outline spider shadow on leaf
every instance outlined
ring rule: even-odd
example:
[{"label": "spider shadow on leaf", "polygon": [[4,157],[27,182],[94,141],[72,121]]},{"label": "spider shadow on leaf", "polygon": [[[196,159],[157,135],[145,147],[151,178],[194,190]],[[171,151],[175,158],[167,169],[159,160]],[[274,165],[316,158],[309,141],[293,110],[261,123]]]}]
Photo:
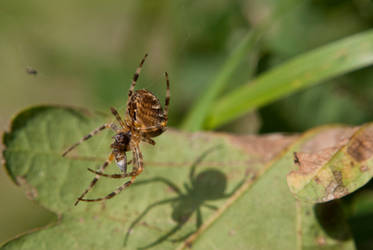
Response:
[{"label": "spider shadow on leaf", "polygon": [[[159,244],[166,240],[173,242],[178,242],[183,240],[192,234],[203,224],[201,209],[204,208],[215,210],[219,208],[207,203],[210,201],[227,198],[231,196],[244,182],[247,176],[245,175],[242,181],[241,180],[230,193],[225,193],[227,185],[227,177],[222,171],[212,168],[207,169],[197,174],[196,173],[196,169],[197,167],[207,155],[217,148],[216,146],[205,151],[202,155],[197,158],[190,168],[189,177],[189,183],[184,183],[184,191],[169,180],[163,177],[157,177],[147,180],[137,182],[136,185],[141,185],[156,182],[160,182],[165,184],[177,194],[177,197],[175,197],[158,201],[148,206],[131,224],[126,233],[124,241],[124,246],[126,246],[130,235],[133,230],[140,222],[152,209],[165,204],[171,204],[173,209],[171,216],[176,225],[163,235],[151,243],[138,249],[146,249]],[[196,216],[196,227],[194,231],[190,232],[183,236],[178,238],[168,239],[173,235],[178,232],[191,217],[195,212]]]}]

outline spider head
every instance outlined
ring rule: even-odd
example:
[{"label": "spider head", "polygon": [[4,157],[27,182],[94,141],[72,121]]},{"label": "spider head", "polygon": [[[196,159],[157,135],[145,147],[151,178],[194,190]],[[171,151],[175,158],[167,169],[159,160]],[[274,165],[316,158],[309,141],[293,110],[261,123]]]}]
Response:
[{"label": "spider head", "polygon": [[114,141],[111,145],[112,148],[114,148],[126,151],[128,150],[130,139],[131,141],[131,132],[120,132],[113,136]]}]

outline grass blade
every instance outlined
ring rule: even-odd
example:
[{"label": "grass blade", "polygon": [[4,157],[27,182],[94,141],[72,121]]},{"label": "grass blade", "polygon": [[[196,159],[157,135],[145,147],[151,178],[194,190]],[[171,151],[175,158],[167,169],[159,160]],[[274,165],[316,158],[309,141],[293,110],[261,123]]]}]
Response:
[{"label": "grass blade", "polygon": [[351,71],[365,67],[373,63],[373,30],[360,33],[311,51],[292,59],[261,75],[248,84],[238,88],[217,101],[211,108],[205,123],[205,128],[212,129],[231,121],[248,112],[299,90],[313,85],[319,83],[324,82],[328,79],[344,74]]},{"label": "grass blade", "polygon": [[182,125],[183,130],[196,131],[201,130],[209,110],[214,101],[224,88],[237,67],[248,54],[255,44],[259,36],[259,32],[249,31],[248,33],[242,40],[238,46],[233,52],[227,62],[223,65],[222,69],[211,86],[196,103],[186,118]]}]

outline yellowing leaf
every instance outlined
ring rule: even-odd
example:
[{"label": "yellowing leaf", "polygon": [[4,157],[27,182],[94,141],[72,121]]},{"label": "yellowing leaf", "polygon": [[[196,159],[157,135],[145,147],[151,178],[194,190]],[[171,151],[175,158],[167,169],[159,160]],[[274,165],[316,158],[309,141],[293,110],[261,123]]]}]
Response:
[{"label": "yellowing leaf", "polygon": [[331,128],[321,133],[302,148],[298,152],[294,154],[296,164],[299,168],[291,172],[287,177],[290,190],[301,200],[315,202],[324,202],[340,198],[356,190],[368,182],[371,178],[373,174],[373,124],[369,124],[361,127],[345,128]]}]

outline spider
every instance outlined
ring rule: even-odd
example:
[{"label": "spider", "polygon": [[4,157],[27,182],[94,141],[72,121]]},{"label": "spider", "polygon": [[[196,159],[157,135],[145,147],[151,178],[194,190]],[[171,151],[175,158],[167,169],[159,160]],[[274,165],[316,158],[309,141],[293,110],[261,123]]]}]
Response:
[{"label": "spider", "polygon": [[[111,128],[116,133],[113,137],[114,141],[111,145],[112,151],[101,167],[96,171],[89,169],[88,170],[96,174],[95,178],[91,182],[88,188],[77,199],[74,205],[78,205],[79,201],[94,202],[110,199],[129,186],[134,182],[136,178],[143,170],[143,157],[139,145],[142,141],[153,145],[157,144],[151,138],[160,135],[166,130],[168,119],[168,108],[170,100],[169,80],[167,71],[165,72],[166,84],[166,89],[165,106],[163,110],[159,100],[156,96],[149,91],[144,89],[134,91],[135,86],[143,65],[147,57],[146,53],[133,77],[132,83],[128,93],[128,98],[126,108],[125,119],[123,120],[115,108],[111,107],[111,111],[120,125],[119,129],[114,123],[107,123],[97,128],[70,147],[62,154],[63,157],[83,142],[107,128]],[[130,177],[131,179],[120,186],[115,190],[104,197],[93,199],[84,199],[84,197],[94,186],[101,176],[112,178],[123,178]],[[102,173],[105,169],[114,159],[122,173],[109,175]],[[131,161],[127,161],[126,151],[132,151],[133,156]],[[133,164],[132,171],[127,174],[127,166],[132,163]]]},{"label": "spider", "polygon": [[30,74],[31,75],[37,75],[38,73],[38,71],[37,70],[33,68],[28,66],[27,68],[26,66],[26,73]]}]

